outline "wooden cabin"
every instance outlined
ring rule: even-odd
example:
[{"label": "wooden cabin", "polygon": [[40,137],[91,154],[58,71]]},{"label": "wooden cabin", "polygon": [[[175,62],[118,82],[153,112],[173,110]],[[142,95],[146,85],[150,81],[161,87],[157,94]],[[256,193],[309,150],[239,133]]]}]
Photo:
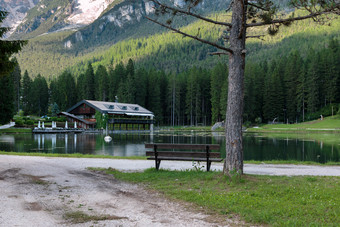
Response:
[{"label": "wooden cabin", "polygon": [[132,104],[113,102],[96,101],[88,100],[82,100],[70,108],[65,112],[61,112],[60,115],[66,116],[69,122],[76,122],[77,127],[87,129],[94,129],[96,126],[96,120],[95,116],[97,111],[99,112],[108,118],[107,122],[107,126],[109,130],[152,130],[154,122],[154,114],[150,111],[144,108],[137,104]]}]

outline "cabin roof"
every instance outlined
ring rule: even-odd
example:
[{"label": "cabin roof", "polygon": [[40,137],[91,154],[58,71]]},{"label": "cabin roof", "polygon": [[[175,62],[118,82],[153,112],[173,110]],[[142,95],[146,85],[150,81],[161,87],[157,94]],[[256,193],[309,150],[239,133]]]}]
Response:
[{"label": "cabin roof", "polygon": [[70,112],[79,106],[83,104],[85,104],[89,106],[102,113],[109,114],[123,114],[131,116],[146,116],[150,117],[155,115],[150,111],[144,108],[137,104],[120,103],[114,102],[97,101],[89,100],[82,100],[67,110],[67,112]]}]

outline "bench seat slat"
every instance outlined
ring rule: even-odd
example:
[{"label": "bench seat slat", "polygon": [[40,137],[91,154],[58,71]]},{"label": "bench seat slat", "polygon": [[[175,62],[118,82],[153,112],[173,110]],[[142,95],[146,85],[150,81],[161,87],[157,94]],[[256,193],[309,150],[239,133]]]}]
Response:
[{"label": "bench seat slat", "polygon": [[[187,157],[172,157],[158,156],[157,159],[160,160],[178,161],[206,161],[206,158],[202,158],[192,157],[193,158]],[[209,158],[209,161],[214,162],[220,162],[224,159],[220,158]],[[155,160],[155,157],[148,157],[147,160]]]},{"label": "bench seat slat", "polygon": [[162,143],[158,144],[145,144],[145,148],[154,148],[155,145],[157,145],[157,149],[190,149],[205,150],[207,145],[208,147],[209,145],[209,150],[218,150],[220,149],[220,145],[216,144],[169,144]]},{"label": "bench seat slat", "polygon": [[[159,151],[157,152],[158,156],[175,157],[197,157],[206,158],[207,156],[206,152],[198,152],[180,151]],[[220,158],[221,156],[221,154],[217,152],[209,152],[209,158]],[[153,156],[155,155],[154,151],[146,151],[146,156]]]}]

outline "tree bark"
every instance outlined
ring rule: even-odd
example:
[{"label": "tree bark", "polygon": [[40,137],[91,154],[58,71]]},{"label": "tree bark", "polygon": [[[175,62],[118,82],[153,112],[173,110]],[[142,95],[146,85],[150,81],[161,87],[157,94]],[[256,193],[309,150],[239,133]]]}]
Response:
[{"label": "tree bark", "polygon": [[243,85],[245,65],[245,56],[246,20],[246,0],[234,0],[232,16],[232,28],[231,28],[229,41],[232,52],[229,57],[229,72],[228,79],[229,83],[228,88],[228,99],[226,115],[226,158],[224,164],[224,169],[223,171],[225,175],[243,174],[243,161],[242,126],[243,104],[243,100],[244,90]]}]

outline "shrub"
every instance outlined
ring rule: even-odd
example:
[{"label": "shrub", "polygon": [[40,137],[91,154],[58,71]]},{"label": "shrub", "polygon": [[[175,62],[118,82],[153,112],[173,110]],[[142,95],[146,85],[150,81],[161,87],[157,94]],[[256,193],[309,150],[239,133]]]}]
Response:
[{"label": "shrub", "polygon": [[32,120],[26,120],[25,123],[27,125],[34,125],[34,121]]},{"label": "shrub", "polygon": [[24,120],[20,118],[16,119],[15,122],[16,126],[20,127],[24,126]]}]

